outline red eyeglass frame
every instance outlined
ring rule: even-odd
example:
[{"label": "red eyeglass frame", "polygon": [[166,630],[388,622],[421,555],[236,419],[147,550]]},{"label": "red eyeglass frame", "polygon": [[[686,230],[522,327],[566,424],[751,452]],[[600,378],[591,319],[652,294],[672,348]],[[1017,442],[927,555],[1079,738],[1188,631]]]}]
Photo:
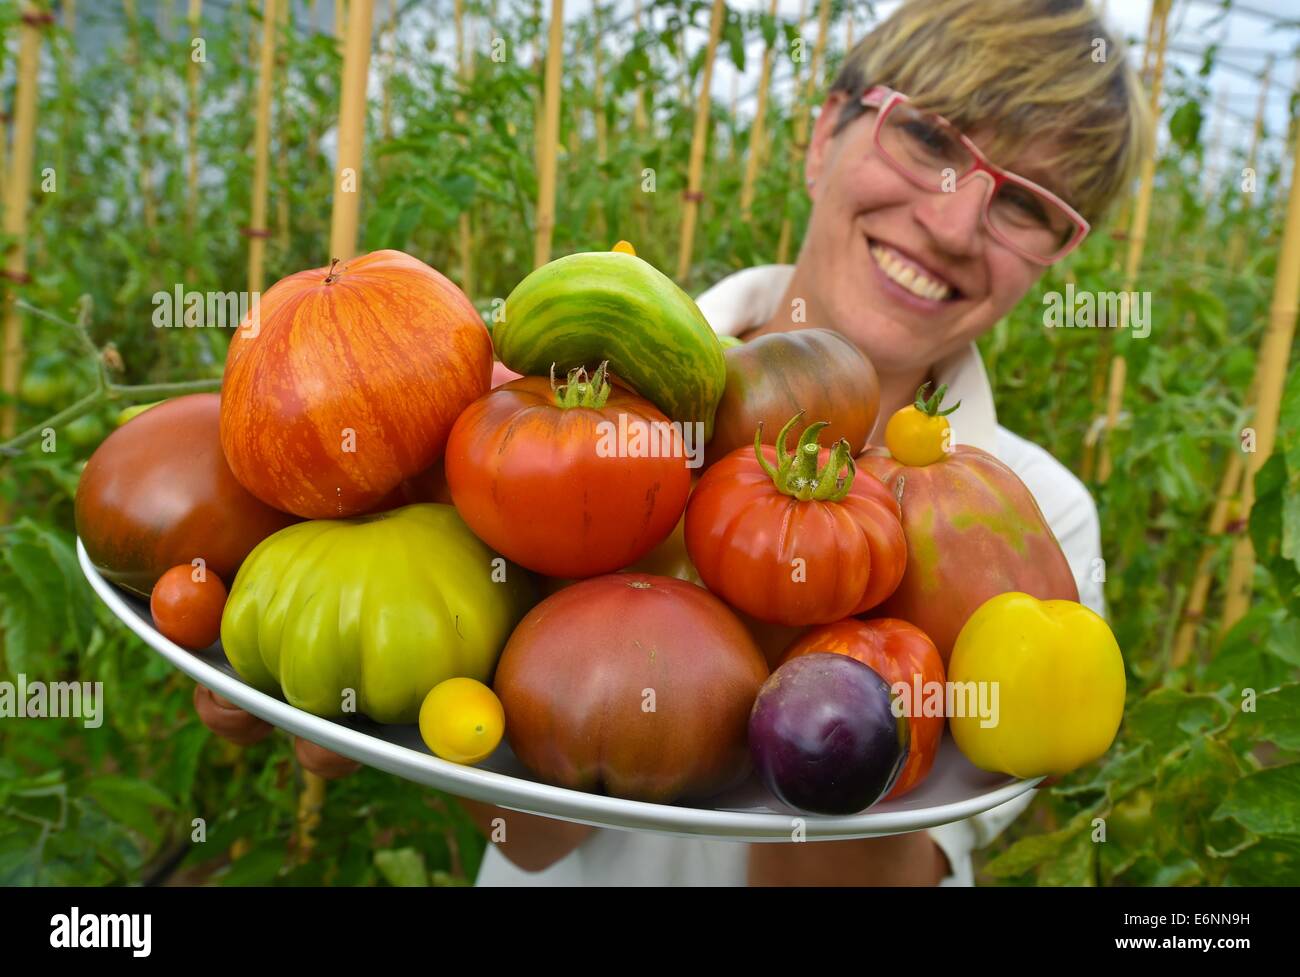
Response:
[{"label": "red eyeglass frame", "polygon": [[[974,160],[973,167],[958,180],[956,187],[961,187],[981,172],[988,174],[992,181],[990,191],[986,193],[982,213],[983,226],[995,240],[1024,259],[1036,264],[1047,266],[1057,263],[1076,249],[1091,231],[1090,223],[1064,200],[1044,187],[992,163],[972,140],[941,116],[936,116],[957,136]],[[1076,228],[1070,239],[1053,255],[1045,257],[1019,247],[993,224],[989,214],[992,202],[998,190],[1004,183],[1012,183],[1042,195],[1060,208]],[[872,136],[872,141],[882,158],[902,176],[918,187],[935,192],[941,192],[915,175],[885,149],[880,138],[884,119],[893,108],[910,100],[906,95],[884,86],[874,86],[860,97],[860,105],[877,110]]]}]

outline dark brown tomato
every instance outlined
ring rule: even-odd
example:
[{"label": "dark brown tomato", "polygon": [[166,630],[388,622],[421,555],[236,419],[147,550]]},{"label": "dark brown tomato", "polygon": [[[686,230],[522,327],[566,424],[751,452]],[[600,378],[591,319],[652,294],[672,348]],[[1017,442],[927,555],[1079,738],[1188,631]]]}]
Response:
[{"label": "dark brown tomato", "polygon": [[146,597],[167,569],[201,558],[220,579],[233,581],[240,563],[261,540],[299,519],[256,500],[234,477],[222,453],[219,438],[220,397],[216,394],[195,394],[168,401],[142,413],[109,435],[87,462],[80,479],[75,502],[76,528],[91,561],[106,579]]},{"label": "dark brown tomato", "polygon": [[767,334],[724,351],[727,368],[727,383],[715,416],[714,434],[706,449],[705,464],[710,465],[738,447],[752,445],[760,421],[763,425],[763,443],[773,443],[782,426],[801,409],[807,422],[829,421],[822,435],[825,445],[845,437],[855,454],[863,449],[872,431],[879,409],[879,381],[872,363],[850,340],[828,329],[810,328]]}]

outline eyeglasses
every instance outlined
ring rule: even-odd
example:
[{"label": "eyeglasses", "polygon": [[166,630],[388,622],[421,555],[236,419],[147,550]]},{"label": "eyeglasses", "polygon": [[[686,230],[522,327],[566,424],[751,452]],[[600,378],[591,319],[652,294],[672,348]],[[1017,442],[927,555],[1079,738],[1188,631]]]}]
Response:
[{"label": "eyeglasses", "polygon": [[912,183],[926,190],[953,192],[982,172],[989,177],[991,189],[985,196],[983,223],[993,238],[1028,261],[1043,265],[1055,264],[1078,246],[1090,231],[1090,224],[1063,200],[1040,185],[993,165],[968,137],[941,116],[918,111],[910,105],[907,96],[883,86],[875,86],[861,97],[861,104],[878,110],[872,139],[881,156]]}]

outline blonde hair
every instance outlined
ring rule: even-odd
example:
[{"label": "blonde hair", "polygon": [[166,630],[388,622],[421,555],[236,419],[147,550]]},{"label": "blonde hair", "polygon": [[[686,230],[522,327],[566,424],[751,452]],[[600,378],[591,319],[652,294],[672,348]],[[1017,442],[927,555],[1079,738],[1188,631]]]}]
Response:
[{"label": "blonde hair", "polygon": [[996,163],[1010,160],[1029,143],[1042,141],[1052,154],[1042,164],[1054,189],[1091,222],[1096,224],[1134,178],[1153,133],[1150,113],[1139,80],[1129,64],[1125,47],[1107,31],[1086,0],[908,0],[849,52],[831,90],[850,95],[836,123],[836,134],[865,111],[857,98],[877,84],[906,93],[917,108],[942,115],[963,130],[981,127],[993,134],[980,140],[981,147]]}]

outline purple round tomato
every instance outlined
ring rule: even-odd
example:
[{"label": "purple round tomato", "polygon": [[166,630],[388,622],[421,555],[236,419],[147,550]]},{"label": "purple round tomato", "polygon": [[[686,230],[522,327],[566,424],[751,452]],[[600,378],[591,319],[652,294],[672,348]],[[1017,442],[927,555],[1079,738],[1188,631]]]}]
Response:
[{"label": "purple round tomato", "polygon": [[750,752],[761,779],[781,801],[804,812],[828,815],[858,814],[891,790],[908,756],[909,740],[907,718],[894,715],[889,684],[872,668],[843,654],[815,653],[792,659],[775,671],[761,688],[751,712],[748,731]]}]

